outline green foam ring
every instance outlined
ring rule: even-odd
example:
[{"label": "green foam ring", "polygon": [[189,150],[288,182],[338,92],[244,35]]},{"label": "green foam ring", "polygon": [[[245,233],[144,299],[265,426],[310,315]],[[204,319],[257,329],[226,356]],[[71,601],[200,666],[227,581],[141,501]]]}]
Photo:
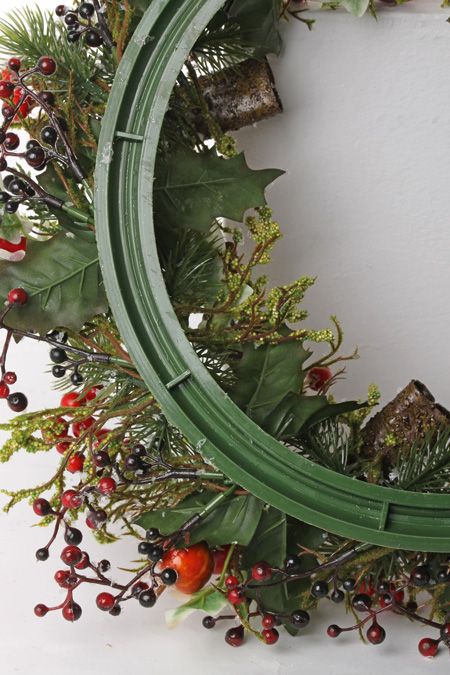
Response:
[{"label": "green foam ring", "polygon": [[263,431],[234,404],[205,369],[189,343],[176,317],[166,290],[158,259],[153,222],[152,197],[155,159],[162,122],[176,78],[196,39],[222,4],[224,0],[153,0],[130,41],[117,72],[102,125],[97,162],[95,199],[97,236],[104,281],[112,310],[127,348],[144,381],[159,402],[170,423],[178,427],[203,456],[233,481],[269,504],[305,522],[341,536],[381,546],[421,551],[450,552],[450,495],[408,492],[364,483],[322,467],[293,452]]}]

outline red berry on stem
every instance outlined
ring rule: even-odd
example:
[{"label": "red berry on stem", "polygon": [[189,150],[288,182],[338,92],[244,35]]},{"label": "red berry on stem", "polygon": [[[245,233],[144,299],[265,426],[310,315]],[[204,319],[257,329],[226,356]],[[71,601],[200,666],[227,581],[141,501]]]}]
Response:
[{"label": "red berry on stem", "polygon": [[109,611],[113,608],[115,604],[115,600],[114,596],[110,593],[106,592],[102,592],[97,596],[96,601],[97,607],[103,611]]},{"label": "red berry on stem", "polygon": [[230,646],[237,647],[241,646],[243,642],[244,638],[244,630],[243,626],[236,626],[238,627],[233,627],[227,630],[225,634],[225,640]]},{"label": "red berry on stem", "polygon": [[381,644],[385,639],[386,633],[383,627],[378,624],[379,623],[374,622],[367,631],[366,636],[369,642],[374,645]]},{"label": "red berry on stem", "polygon": [[22,288],[15,288],[10,290],[8,294],[7,298],[10,304],[16,304],[25,305],[28,300],[28,295],[26,291]]},{"label": "red berry on stem", "polygon": [[10,390],[8,386],[5,382],[0,382],[0,399],[4,399],[7,398],[10,392]]},{"label": "red berry on stem", "polygon": [[81,472],[83,470],[85,459],[84,455],[80,452],[75,452],[69,459],[66,466],[67,470],[71,473]]},{"label": "red berry on stem", "polygon": [[429,638],[424,638],[420,640],[418,645],[418,649],[422,656],[432,658],[436,655],[439,645],[439,641]]},{"label": "red berry on stem", "polygon": [[262,618],[262,626],[267,629],[271,628],[275,625],[276,621],[275,616],[270,614],[264,614]]},{"label": "red berry on stem", "polygon": [[14,151],[19,146],[20,142],[19,136],[16,133],[12,132],[8,132],[5,137],[4,143],[3,144],[6,150],[9,151]]},{"label": "red berry on stem", "polygon": [[314,391],[318,391],[333,377],[332,373],[330,369],[326,367],[316,367],[309,370],[306,377],[306,383],[308,387]]},{"label": "red berry on stem", "polygon": [[57,443],[55,447],[57,451],[61,454],[65,454],[68,450],[70,448],[71,442],[69,441],[63,441],[65,442],[61,442]]},{"label": "red berry on stem", "polygon": [[82,556],[82,551],[76,546],[72,545],[68,545],[62,550],[61,555],[61,559],[65,564],[70,565],[75,565],[81,562]]},{"label": "red berry on stem", "polygon": [[332,638],[336,638],[340,635],[342,631],[340,627],[335,624],[331,624],[327,629],[327,635]]},{"label": "red berry on stem", "polygon": [[278,641],[279,637],[279,635],[278,631],[274,628],[269,628],[271,629],[266,629],[262,631],[262,635],[266,644],[270,645],[274,644]]},{"label": "red berry on stem", "polygon": [[75,569],[83,570],[89,567],[90,563],[90,559],[88,554],[87,553],[83,551],[82,556],[80,562],[75,565]]},{"label": "red berry on stem", "polygon": [[243,593],[240,589],[232,589],[227,592],[227,598],[229,602],[233,605],[236,605],[241,604],[245,601],[245,597]]},{"label": "red berry on stem", "polygon": [[7,371],[4,376],[3,379],[6,384],[10,385],[15,384],[17,380],[17,376],[15,372],[9,371]]},{"label": "red berry on stem", "polygon": [[11,71],[16,72],[20,71],[21,65],[21,61],[18,57],[13,57],[8,60],[8,67]]},{"label": "red berry on stem", "polygon": [[117,484],[115,480],[111,477],[106,476],[100,479],[97,486],[99,491],[104,495],[108,496],[112,494],[116,490]]},{"label": "red berry on stem", "polygon": [[43,517],[51,513],[52,509],[51,505],[46,499],[42,498],[36,498],[33,503],[33,510],[36,515]]},{"label": "red berry on stem", "polygon": [[14,91],[14,85],[11,81],[1,80],[0,83],[0,98],[9,99],[12,95]]},{"label": "red berry on stem", "polygon": [[239,581],[237,577],[233,575],[229,575],[225,580],[225,585],[228,590],[236,589],[239,585]]},{"label": "red berry on stem", "polygon": [[90,416],[82,420],[72,423],[72,429],[73,435],[77,438],[79,437],[93,425],[95,421],[94,417]]},{"label": "red berry on stem", "polygon": [[7,402],[10,409],[15,412],[21,412],[26,409],[27,405],[28,405],[28,401],[26,397],[23,393],[19,392],[14,392],[16,393],[9,394],[7,398]]},{"label": "red berry on stem", "polygon": [[42,74],[46,76],[50,76],[54,74],[56,70],[56,63],[54,59],[47,56],[43,56],[38,60],[37,67]]},{"label": "red berry on stem", "polygon": [[61,497],[61,502],[64,507],[68,509],[76,509],[80,507],[83,501],[82,497],[76,490],[70,489],[64,492]]},{"label": "red berry on stem", "polygon": [[54,578],[57,584],[65,589],[71,585],[67,583],[70,576],[70,572],[66,570],[57,570],[55,573]]},{"label": "red berry on stem", "polygon": [[81,396],[76,392],[68,392],[62,396],[60,403],[60,407],[79,407],[85,404],[85,398]]},{"label": "red berry on stem", "polygon": [[44,617],[47,613],[49,611],[47,606],[41,603],[35,606],[34,611],[35,615],[38,617]]},{"label": "red berry on stem", "polygon": [[62,611],[62,614],[65,619],[72,622],[77,620],[81,617],[82,611],[81,607],[76,603],[72,601],[65,605]]},{"label": "red berry on stem", "polygon": [[270,579],[272,575],[272,570],[269,564],[265,561],[261,561],[252,566],[251,573],[253,579],[258,581],[262,581]]}]

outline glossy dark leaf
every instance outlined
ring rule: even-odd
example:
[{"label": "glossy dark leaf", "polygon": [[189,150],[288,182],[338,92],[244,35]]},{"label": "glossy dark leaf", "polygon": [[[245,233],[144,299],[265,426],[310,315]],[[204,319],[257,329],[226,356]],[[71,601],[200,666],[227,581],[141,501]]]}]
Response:
[{"label": "glossy dark leaf", "polygon": [[[255,497],[250,496],[236,496],[219,505],[205,520],[191,531],[190,543],[206,540],[210,546],[215,546],[234,542],[246,546],[251,541],[260,520],[263,503]],[[156,527],[165,535],[172,533],[182,526],[188,519],[202,510],[206,503],[210,501],[214,495],[204,492],[196,495],[191,495],[175,508],[157,511],[151,511],[139,517],[136,523],[145,529]]]}]

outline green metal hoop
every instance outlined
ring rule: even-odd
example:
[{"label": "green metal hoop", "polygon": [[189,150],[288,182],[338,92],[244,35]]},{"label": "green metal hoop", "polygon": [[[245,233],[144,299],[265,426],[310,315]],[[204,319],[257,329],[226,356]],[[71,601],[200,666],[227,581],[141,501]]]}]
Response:
[{"label": "green metal hoop", "polygon": [[407,492],[368,484],[335,473],[297,455],[261,430],[227,397],[198,359],[179,324],[166,291],[159,263],[153,226],[152,197],[154,164],[160,130],[170,95],[178,74],[192,46],[210,19],[223,4],[223,0],[153,0],[135,32],[118,69],[102,127],[96,171],[96,217],[98,242],[105,286],[121,334],[142,377],[161,405],[170,422],[178,427],[203,456],[235,482],[266,502],[295,517],[336,534],[374,544],[403,549],[442,552],[450,552],[450,496]]}]

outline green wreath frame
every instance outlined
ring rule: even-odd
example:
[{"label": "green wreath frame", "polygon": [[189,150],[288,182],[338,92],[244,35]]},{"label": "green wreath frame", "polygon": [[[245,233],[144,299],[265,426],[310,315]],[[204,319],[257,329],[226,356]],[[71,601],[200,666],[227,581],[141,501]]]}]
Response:
[{"label": "green wreath frame", "polygon": [[305,522],[345,537],[387,547],[434,552],[448,552],[450,548],[450,496],[408,492],[364,483],[317,465],[290,450],[263,431],[230,400],[200,362],[178,322],[167,293],[159,264],[152,219],[152,191],[155,159],[161,125],[176,78],[192,46],[211,18],[221,7],[223,0],[154,0],[135,32],[118,69],[103,122],[96,169],[96,218],[98,243],[104,282],[118,327],[137,368],[172,424],[176,425],[203,456],[233,481],[271,505]]}]

